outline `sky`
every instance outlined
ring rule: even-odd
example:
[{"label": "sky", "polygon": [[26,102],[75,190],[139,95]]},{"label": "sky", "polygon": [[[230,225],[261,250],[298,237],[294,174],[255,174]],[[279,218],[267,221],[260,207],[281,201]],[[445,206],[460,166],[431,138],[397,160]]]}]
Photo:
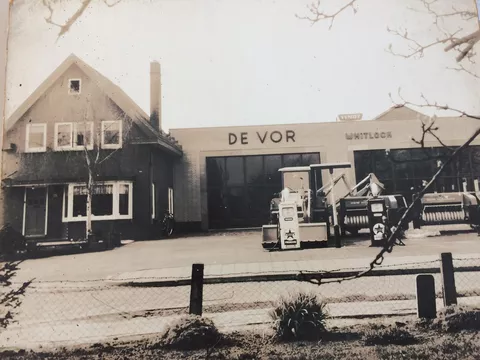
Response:
[{"label": "sky", "polygon": [[[436,37],[431,17],[409,10],[408,6],[418,6],[420,0],[358,0],[358,10],[355,15],[350,9],[338,17],[329,31],[329,22],[312,24],[295,16],[308,14],[309,0],[122,0],[114,7],[107,7],[103,0],[95,0],[65,35],[57,39],[59,28],[49,24],[44,20],[49,13],[40,0],[14,0],[8,46],[6,118],[67,58],[72,52],[121,87],[145,112],[149,113],[149,62],[158,60],[162,67],[162,120],[164,129],[197,127],[302,123],[335,121],[338,114],[362,113],[364,119],[372,119],[393,105],[388,93],[395,95],[400,87],[405,100],[419,103],[422,92],[431,102],[443,103],[476,114],[480,114],[480,80],[462,72],[446,69],[455,66],[455,53],[447,53],[440,47],[430,49],[422,59],[406,59],[389,54],[386,49],[391,42],[397,51],[406,50],[406,41],[387,32],[387,26],[396,29],[406,27],[413,38],[427,42]],[[64,22],[80,6],[80,0],[51,0],[54,4],[53,21]],[[342,0],[323,0],[329,10],[346,3]],[[456,21],[448,25],[473,28],[479,24]],[[456,7],[466,4],[474,9],[474,0],[456,0]],[[430,110],[422,108],[423,113],[432,114]],[[439,0],[445,4],[450,4],[449,0]]]}]

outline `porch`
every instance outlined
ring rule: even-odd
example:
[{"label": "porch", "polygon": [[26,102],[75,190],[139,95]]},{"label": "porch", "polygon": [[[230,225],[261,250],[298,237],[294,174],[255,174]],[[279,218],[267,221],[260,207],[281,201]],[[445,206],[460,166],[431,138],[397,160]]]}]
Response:
[{"label": "porch", "polygon": [[[86,229],[87,217],[87,203],[88,193],[86,185],[82,183],[64,183],[15,184],[7,187],[6,191],[8,219],[12,226],[26,238],[27,242],[42,245],[51,245],[56,242],[59,246],[74,243],[79,244],[86,243],[87,235]],[[94,183],[92,189],[91,212],[91,226],[96,238],[102,240],[108,238],[113,234],[125,233],[127,236],[132,233],[131,229],[134,225],[133,208],[133,181],[103,181]]]}]

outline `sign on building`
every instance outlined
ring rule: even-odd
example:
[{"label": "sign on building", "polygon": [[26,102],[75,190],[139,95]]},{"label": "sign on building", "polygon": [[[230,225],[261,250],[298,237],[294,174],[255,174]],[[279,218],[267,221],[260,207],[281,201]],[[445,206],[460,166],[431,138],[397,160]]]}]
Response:
[{"label": "sign on building", "polygon": [[337,121],[354,121],[361,120],[363,116],[363,114],[361,113],[357,113],[355,114],[339,114],[337,117]]}]

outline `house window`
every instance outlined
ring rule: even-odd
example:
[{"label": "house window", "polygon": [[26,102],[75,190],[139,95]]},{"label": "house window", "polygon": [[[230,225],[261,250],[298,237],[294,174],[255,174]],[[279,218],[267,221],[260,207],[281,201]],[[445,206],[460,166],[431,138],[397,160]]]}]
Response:
[{"label": "house window", "polygon": [[61,150],[64,149],[71,149],[73,140],[72,137],[72,130],[73,126],[72,123],[56,123],[55,126],[55,149]]},{"label": "house window", "polygon": [[[132,202],[132,182],[103,182],[92,185],[91,200],[91,217],[92,221],[106,220],[133,219]],[[64,222],[86,221],[87,216],[87,210],[88,192],[86,184],[69,184],[66,190],[65,199],[65,205],[66,207],[63,219]]]},{"label": "house window", "polygon": [[74,147],[80,150],[85,149],[93,149],[93,122],[79,122],[74,124],[74,131],[73,135],[74,141]]},{"label": "house window", "polygon": [[174,197],[173,188],[169,188],[168,191],[168,205],[169,211],[172,215],[174,212]]},{"label": "house window", "polygon": [[109,149],[114,149],[121,148],[122,144],[122,122],[119,120],[112,121],[102,121],[102,148]]},{"label": "house window", "polygon": [[27,124],[26,131],[26,152],[46,152],[46,124]]},{"label": "house window", "polygon": [[130,210],[130,186],[127,184],[119,184],[119,215],[128,215]]},{"label": "house window", "polygon": [[94,185],[92,189],[92,215],[97,216],[104,216],[113,215],[113,184],[109,184],[105,185]]},{"label": "house window", "polygon": [[156,190],[155,183],[153,183],[151,184],[152,190],[151,189],[152,196],[151,194],[152,210],[152,219],[156,219]]},{"label": "house window", "polygon": [[86,186],[73,186],[73,196],[67,196],[67,202],[71,197],[72,201],[72,216],[77,217],[85,217],[87,214],[87,202],[88,194]]},{"label": "house window", "polygon": [[80,94],[81,92],[81,80],[79,79],[70,79],[69,82],[69,94]]}]

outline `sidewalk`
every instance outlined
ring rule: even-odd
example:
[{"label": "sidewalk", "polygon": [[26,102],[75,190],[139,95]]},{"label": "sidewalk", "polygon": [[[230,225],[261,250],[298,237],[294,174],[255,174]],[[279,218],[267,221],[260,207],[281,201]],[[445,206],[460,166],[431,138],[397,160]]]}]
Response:
[{"label": "sidewalk", "polygon": [[[206,264],[204,268],[204,275],[206,278],[217,277],[223,277],[247,275],[260,275],[290,273],[304,271],[308,272],[317,271],[335,271],[364,270],[368,269],[370,262],[375,258],[371,258],[316,260],[307,260],[268,262],[238,263],[234,264]],[[189,279],[191,276],[191,267],[171,267],[173,268],[152,269],[122,273],[115,276],[108,277],[106,281],[119,282],[126,281],[136,283],[142,283],[157,280],[172,280]],[[382,266],[375,266],[376,269],[384,268],[393,269],[398,269],[406,266],[420,268],[439,267],[439,256],[414,256],[392,257],[386,254]],[[480,259],[480,253],[473,253],[471,254],[461,254],[459,257],[454,255],[454,259]]]}]

